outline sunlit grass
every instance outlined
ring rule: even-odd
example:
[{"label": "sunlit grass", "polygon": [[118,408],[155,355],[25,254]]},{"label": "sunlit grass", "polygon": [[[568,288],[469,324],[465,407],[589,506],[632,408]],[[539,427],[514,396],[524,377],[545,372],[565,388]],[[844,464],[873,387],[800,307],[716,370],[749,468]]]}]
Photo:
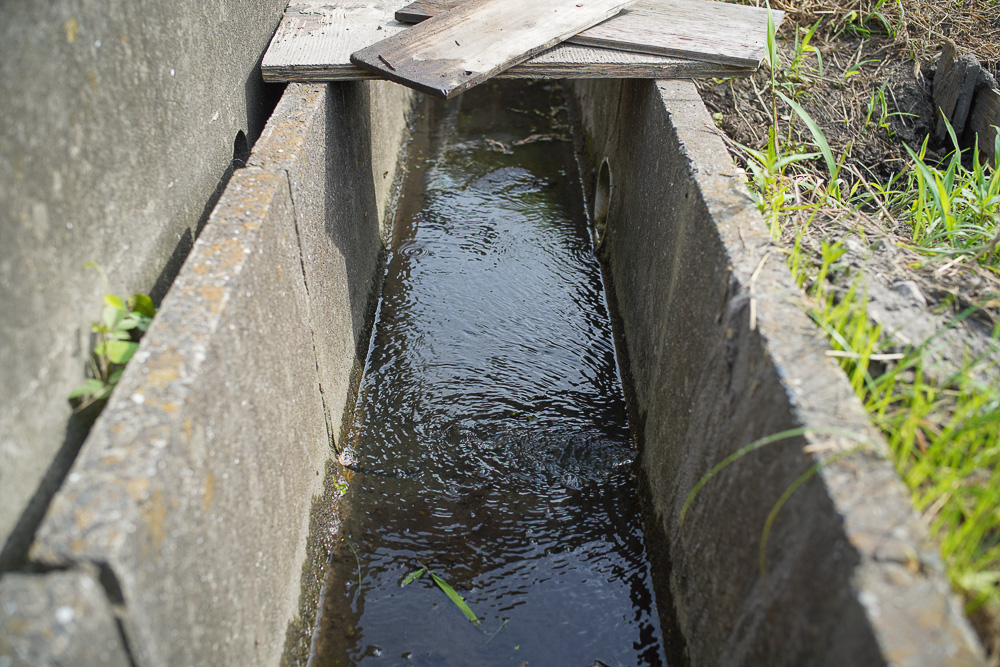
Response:
[{"label": "sunlit grass", "polygon": [[[941,371],[932,359],[937,336],[917,345],[900,345],[869,318],[863,280],[856,278],[837,290],[830,279],[845,251],[839,243],[823,242],[814,250],[803,245],[804,234],[815,220],[836,216],[844,220],[861,211],[880,210],[883,221],[905,235],[902,241],[933,261],[935,257],[961,258],[994,272],[1000,263],[1000,138],[992,162],[982,162],[977,151],[965,156],[957,149],[940,164],[928,159],[926,142],[917,150],[907,148],[910,159],[901,171],[883,183],[852,163],[848,150],[836,157],[816,123],[780,82],[781,69],[773,27],[769,27],[766,59],[771,68],[771,98],[776,105],[779,99],[809,131],[813,146],[792,140],[791,126],[782,139],[776,109],[763,148],[746,147],[730,142],[746,167],[750,192],[776,240],[795,239],[787,258],[793,276],[809,297],[808,313],[829,338],[832,349],[873,422],[883,431],[898,473],[910,489],[913,502],[937,540],[953,586],[964,594],[969,611],[985,606],[995,619],[1000,615],[1000,390],[985,380],[1000,358],[995,330],[989,355],[969,360],[957,371]],[[955,319],[969,317],[972,308]]]}]

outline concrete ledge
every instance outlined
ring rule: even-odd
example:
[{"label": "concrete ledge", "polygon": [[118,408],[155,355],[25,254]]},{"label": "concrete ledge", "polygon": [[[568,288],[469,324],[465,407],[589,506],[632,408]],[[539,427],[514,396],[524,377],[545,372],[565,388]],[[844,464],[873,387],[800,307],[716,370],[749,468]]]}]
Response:
[{"label": "concrete ledge", "polygon": [[[5,378],[0,388],[0,571],[19,568],[47,505],[80,448],[92,420],[73,412],[66,395],[83,381],[91,345],[90,323],[99,316],[103,293],[146,292],[160,300],[182,264],[231,173],[234,156],[242,163],[280,94],[280,87],[263,84],[258,64],[288,0],[210,0],[139,6],[91,0],[55,0],[42,4],[5,4],[0,30],[4,53],[0,63],[0,228],[0,363]],[[92,260],[105,268],[110,283],[106,288],[97,273],[83,266]]]},{"label": "concrete ledge", "polygon": [[312,327],[319,371],[332,435],[340,435],[342,410],[350,394],[350,378],[355,365],[364,363],[368,342],[364,334],[382,279],[375,269],[382,247],[380,230],[388,224],[390,194],[413,94],[409,89],[385,82],[334,84],[330,86],[291,85],[248,162],[248,167],[287,175],[295,204],[296,228],[300,238],[307,289],[310,295]]},{"label": "concrete ledge", "polygon": [[3,667],[74,665],[86,667],[131,667],[132,663],[119,631],[113,608],[98,580],[96,568],[89,567],[81,570],[72,570],[44,575],[12,574],[0,581],[0,659]]},{"label": "concrete ledge", "polygon": [[251,166],[235,173],[64,484],[51,505],[30,553],[34,563],[47,567],[100,566],[103,583],[120,593],[120,620],[137,665],[222,664],[274,664],[279,661],[288,624],[296,615],[311,503],[320,492],[337,422],[345,406],[340,396],[366,342],[357,340],[377,281],[380,215],[375,209],[376,192],[389,190],[355,162],[390,164],[400,150],[373,159],[367,134],[350,131],[354,119],[379,117],[402,125],[411,96],[386,93],[384,82],[335,86],[290,86],[250,159]]},{"label": "concrete ledge", "polygon": [[[945,579],[941,563],[864,412],[837,366],[823,354],[828,344],[803,311],[801,295],[736,175],[732,163],[693,85],[686,82],[578,82],[574,86],[595,171],[606,158],[611,172],[600,192],[608,204],[604,246],[624,331],[644,439],[643,462],[658,522],[669,543],[669,586],[692,665],[984,665],[983,653]],[[758,439],[803,425],[821,432],[766,446],[731,465],[702,489],[681,526],[680,509],[696,482],[727,455]],[[768,542],[763,576],[757,559],[767,517],[782,493],[808,471],[816,472],[777,514]],[[820,434],[831,426],[876,444],[833,462],[851,443],[850,439]]]},{"label": "concrete ledge", "polygon": [[118,580],[127,608],[123,621],[140,664],[199,664],[207,662],[275,663],[286,621],[295,611],[288,592],[297,582],[308,503],[317,490],[328,441],[308,326],[308,310],[287,179],[282,175],[236,173],[137,354],[48,513],[32,550],[31,559],[52,565],[88,562],[105,564]]}]

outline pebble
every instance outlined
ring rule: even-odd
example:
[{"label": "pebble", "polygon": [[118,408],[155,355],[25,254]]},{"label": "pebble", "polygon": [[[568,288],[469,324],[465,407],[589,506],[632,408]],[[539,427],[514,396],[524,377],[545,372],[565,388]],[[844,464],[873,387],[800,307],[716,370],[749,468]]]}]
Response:
[{"label": "pebble", "polygon": [[916,282],[911,280],[898,281],[892,284],[892,290],[900,294],[910,300],[917,303],[922,307],[927,307],[927,301]]}]

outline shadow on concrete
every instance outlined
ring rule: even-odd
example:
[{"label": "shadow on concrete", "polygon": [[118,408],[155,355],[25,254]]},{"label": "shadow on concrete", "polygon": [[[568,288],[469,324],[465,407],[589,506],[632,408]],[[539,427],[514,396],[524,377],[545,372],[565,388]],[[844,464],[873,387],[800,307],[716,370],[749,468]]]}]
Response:
[{"label": "shadow on concrete", "polygon": [[378,248],[378,213],[372,174],[372,134],[370,113],[371,103],[370,87],[357,82],[328,86],[328,96],[326,129],[328,150],[326,167],[325,232],[329,239],[346,257],[348,287],[352,309],[352,329],[356,346],[356,357],[363,361],[367,356],[369,342],[363,333],[377,303],[382,271],[370,275],[367,262],[351,261],[350,253],[353,248]]},{"label": "shadow on concrete", "polygon": [[192,248],[195,241],[202,231],[235,171],[245,166],[250,155],[253,145],[259,137],[285,89],[286,84],[268,84],[261,79],[259,64],[255,68],[244,84],[244,94],[247,116],[247,131],[239,130],[234,138],[232,159],[206,202],[195,226],[184,231],[149,293],[154,302],[159,306],[179,272]]},{"label": "shadow on concrete", "polygon": [[[155,304],[160,305],[180,271],[190,252],[196,239],[204,228],[236,169],[242,168],[249,157],[253,144],[259,136],[282,95],[286,84],[266,84],[260,76],[259,60],[244,85],[248,132],[238,131],[234,139],[232,158],[206,202],[194,227],[184,230],[149,292]],[[27,563],[29,550],[37,530],[52,499],[61,486],[106,401],[99,401],[80,411],[74,411],[68,421],[63,442],[22,515],[0,551],[0,573],[23,568]]]},{"label": "shadow on concrete", "polygon": [[0,573],[23,568],[27,562],[28,551],[33,541],[36,530],[41,523],[52,499],[64,480],[94,422],[101,411],[106,401],[100,401],[92,404],[83,410],[73,412],[68,421],[63,442],[39,484],[35,492],[0,552]]}]

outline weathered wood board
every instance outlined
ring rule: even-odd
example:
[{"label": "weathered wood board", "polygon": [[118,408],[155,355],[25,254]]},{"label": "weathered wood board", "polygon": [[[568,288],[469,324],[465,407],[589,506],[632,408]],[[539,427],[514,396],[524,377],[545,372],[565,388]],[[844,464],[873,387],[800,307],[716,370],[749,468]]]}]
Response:
[{"label": "weathered wood board", "polygon": [[978,144],[981,151],[991,158],[996,157],[994,150],[1000,124],[1000,91],[990,88],[982,88],[976,95],[969,118],[967,129],[970,135],[978,135]]},{"label": "weathered wood board", "polygon": [[636,0],[469,0],[450,10],[351,54],[351,61],[358,66],[380,73],[383,77],[439,97],[450,98],[504,70],[618,13]]},{"label": "weathered wood board", "polygon": [[[322,82],[379,78],[376,74],[359,68],[350,62],[350,54],[408,28],[392,16],[408,0],[294,0],[288,7],[265,55],[261,67],[264,80],[270,82]],[[500,78],[657,78],[661,79],[748,76],[757,68],[730,66],[671,57],[573,45],[563,43],[499,74]]]},{"label": "weathered wood board", "polygon": [[950,124],[958,136],[962,135],[967,120],[981,67],[977,59],[970,54],[959,55],[953,42],[945,40],[932,87],[933,99],[938,112],[938,118],[935,129],[935,138],[943,142],[948,136],[945,120]]},{"label": "weathered wood board", "polygon": [[[619,14],[568,39],[567,43],[686,58],[708,62],[757,68],[766,50],[767,9],[707,0],[639,0]],[[453,8],[465,0],[417,0],[395,12],[395,18],[401,22],[416,23]],[[773,14],[776,26],[783,20],[784,12],[775,10]]]}]

